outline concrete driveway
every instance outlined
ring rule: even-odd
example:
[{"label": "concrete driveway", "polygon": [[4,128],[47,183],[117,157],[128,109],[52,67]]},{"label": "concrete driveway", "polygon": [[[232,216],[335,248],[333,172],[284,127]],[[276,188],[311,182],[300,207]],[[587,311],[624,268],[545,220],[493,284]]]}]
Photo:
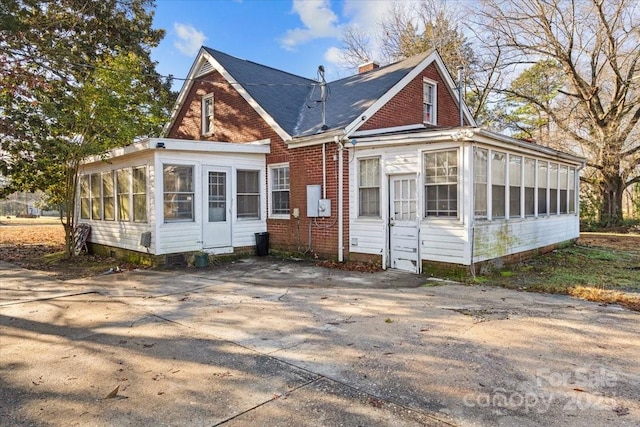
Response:
[{"label": "concrete driveway", "polygon": [[164,271],[137,271],[63,282],[0,262],[0,425],[69,425],[201,425],[390,426],[432,425],[527,426],[640,425],[640,315],[614,306],[603,306],[567,297],[518,292],[489,287],[447,284],[400,272],[355,273],[324,269],[305,263],[254,257],[218,267]]}]

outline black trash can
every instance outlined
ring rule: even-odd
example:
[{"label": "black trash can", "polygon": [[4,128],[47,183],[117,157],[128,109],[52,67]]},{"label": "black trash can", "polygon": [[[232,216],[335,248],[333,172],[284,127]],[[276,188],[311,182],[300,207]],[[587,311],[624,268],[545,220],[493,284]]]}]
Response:
[{"label": "black trash can", "polygon": [[269,251],[269,232],[261,232],[259,233],[255,233],[256,243],[256,256],[267,256]]}]

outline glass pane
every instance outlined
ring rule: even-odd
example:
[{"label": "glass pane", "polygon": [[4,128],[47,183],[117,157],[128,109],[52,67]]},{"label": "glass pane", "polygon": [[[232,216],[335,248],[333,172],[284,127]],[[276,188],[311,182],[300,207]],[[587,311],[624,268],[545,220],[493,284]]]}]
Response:
[{"label": "glass pane", "polygon": [[528,187],[535,187],[535,160],[527,158],[525,159],[524,174],[524,185]]},{"label": "glass pane", "polygon": [[163,173],[164,183],[164,192],[193,192],[193,166],[165,165]]},{"label": "glass pane", "polygon": [[226,173],[222,172],[209,172],[209,192],[208,196],[209,206],[209,222],[219,222],[226,221]]},{"label": "glass pane", "polygon": [[117,171],[117,192],[120,194],[129,193],[129,170],[127,169],[122,169]]},{"label": "glass pane", "polygon": [[133,168],[133,193],[146,193],[146,167]]},{"label": "glass pane", "polygon": [[138,194],[133,195],[134,215],[134,219],[133,217],[134,222],[146,222],[147,220],[146,198],[146,194]]},{"label": "glass pane", "polygon": [[164,216],[165,220],[189,220],[193,219],[193,195],[189,194],[170,193],[164,195]]},{"label": "glass pane", "polygon": [[118,219],[121,221],[130,221],[130,215],[129,198],[128,194],[126,195],[118,195]]},{"label": "glass pane", "polygon": [[506,181],[505,179],[506,171],[506,158],[505,153],[493,152],[491,165],[492,179],[492,184],[497,185],[504,185]]},{"label": "glass pane", "polygon": [[521,178],[522,168],[522,157],[516,156],[511,155],[509,161],[509,174],[510,186],[518,186],[521,184],[522,176]]}]

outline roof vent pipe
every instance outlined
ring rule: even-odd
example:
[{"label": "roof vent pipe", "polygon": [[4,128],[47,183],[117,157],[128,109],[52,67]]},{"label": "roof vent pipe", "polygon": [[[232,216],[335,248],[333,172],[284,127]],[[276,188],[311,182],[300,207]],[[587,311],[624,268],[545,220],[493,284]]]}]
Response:
[{"label": "roof vent pipe", "polygon": [[458,87],[459,109],[459,123],[460,127],[464,127],[463,106],[463,89],[464,91],[463,73],[464,67],[461,65],[457,67],[458,75]]},{"label": "roof vent pipe", "polygon": [[323,65],[318,66],[318,74],[320,82],[320,96],[322,120],[322,124],[321,128],[323,131],[328,129],[328,126],[326,124],[326,104],[327,94],[326,89],[325,70]]}]

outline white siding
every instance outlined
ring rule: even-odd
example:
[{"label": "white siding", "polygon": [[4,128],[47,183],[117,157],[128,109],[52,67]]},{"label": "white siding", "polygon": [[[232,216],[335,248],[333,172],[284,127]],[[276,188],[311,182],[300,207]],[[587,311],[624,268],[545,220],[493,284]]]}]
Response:
[{"label": "white siding", "polygon": [[570,240],[579,237],[579,218],[575,215],[559,215],[554,216],[535,218],[528,218],[520,220],[484,221],[476,222],[473,232],[474,238],[473,246],[474,262],[478,262],[534,249]]},{"label": "white siding", "polygon": [[[93,243],[143,252],[148,249],[140,245],[140,239],[143,232],[153,231],[153,224],[154,216],[153,183],[154,167],[151,153],[147,152],[120,158],[111,159],[107,162],[99,162],[81,167],[80,174],[98,173],[132,167],[147,166],[147,223],[142,223],[115,221],[81,219],[78,211],[77,216],[78,223],[85,223],[91,225],[91,231],[88,241]],[[152,233],[151,247],[148,252],[153,253],[156,241]]]},{"label": "white siding", "polygon": [[467,228],[457,220],[446,220],[438,219],[436,220],[422,220],[420,228],[420,252],[422,260],[448,263],[463,264],[468,264],[466,253],[467,241]]},{"label": "white siding", "polygon": [[[194,221],[163,223],[163,201],[162,176],[156,177],[156,195],[158,202],[155,211],[158,219],[157,232],[159,245],[155,254],[163,254],[194,251],[202,249],[202,236],[203,204],[205,200],[203,180],[203,167],[213,166],[231,168],[230,178],[231,184],[231,211],[232,247],[255,246],[255,233],[267,231],[266,222],[265,156],[261,154],[231,153],[212,153],[161,151],[157,154],[156,165],[160,175],[163,169],[162,164],[182,164],[194,166]],[[237,219],[236,192],[236,170],[259,170],[261,174],[261,219],[255,220]]]},{"label": "white siding", "polygon": [[349,251],[358,253],[382,255],[386,246],[386,237],[387,229],[384,222],[380,219],[356,219],[351,222],[350,227]]}]

